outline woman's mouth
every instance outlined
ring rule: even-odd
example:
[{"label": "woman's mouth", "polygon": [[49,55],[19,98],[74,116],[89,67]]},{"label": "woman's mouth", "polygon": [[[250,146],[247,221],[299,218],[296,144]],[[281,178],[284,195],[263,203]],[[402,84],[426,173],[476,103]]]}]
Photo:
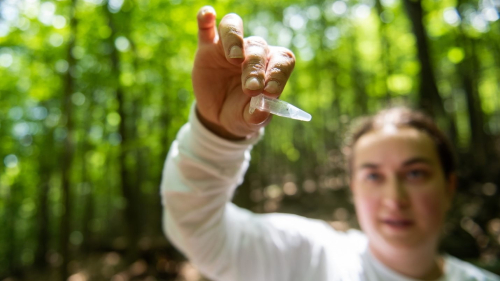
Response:
[{"label": "woman's mouth", "polygon": [[382,219],[382,222],[383,224],[388,226],[393,229],[406,229],[412,226],[414,223],[412,220],[408,219],[402,219],[391,218],[387,219]]}]

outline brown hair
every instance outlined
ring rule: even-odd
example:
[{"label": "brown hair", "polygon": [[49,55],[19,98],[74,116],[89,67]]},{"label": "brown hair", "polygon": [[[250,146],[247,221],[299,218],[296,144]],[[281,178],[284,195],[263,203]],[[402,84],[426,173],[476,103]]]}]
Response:
[{"label": "brown hair", "polygon": [[392,125],[397,128],[406,127],[410,127],[425,132],[431,137],[435,144],[445,177],[448,180],[451,174],[456,171],[456,160],[454,151],[451,144],[448,139],[431,118],[423,113],[406,107],[396,107],[384,110],[373,116],[364,118],[360,122],[354,129],[348,141],[347,154],[349,171],[351,171],[352,160],[353,156],[352,150],[357,142],[362,136],[371,131],[380,129],[387,125]]}]

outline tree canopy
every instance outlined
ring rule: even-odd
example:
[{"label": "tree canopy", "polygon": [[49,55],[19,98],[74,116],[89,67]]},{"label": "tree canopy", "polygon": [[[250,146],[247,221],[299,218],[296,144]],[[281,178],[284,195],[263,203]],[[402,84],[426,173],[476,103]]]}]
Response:
[{"label": "tree canopy", "polygon": [[178,130],[186,121],[193,98],[190,76],[197,42],[196,12],[205,4],[213,5],[220,17],[233,11],[243,18],[246,36],[255,35],[265,38],[270,44],[287,47],[297,55],[296,67],[281,98],[313,114],[312,122],[301,122],[275,117],[252,155],[252,163],[244,183],[236,192],[235,203],[257,212],[287,212],[323,219],[340,228],[357,227],[350,196],[345,168],[344,147],[349,128],[356,118],[390,106],[404,104],[420,108],[434,117],[457,149],[459,160],[459,184],[454,207],[444,228],[443,250],[495,272],[500,273],[500,83],[500,2],[495,0],[409,0],[241,1],[223,0],[210,2],[174,0],[3,0],[0,4],[0,194],[0,280],[67,280],[112,280],[196,280],[180,254],[168,243],[161,230],[161,207],[158,188],[165,157]]}]

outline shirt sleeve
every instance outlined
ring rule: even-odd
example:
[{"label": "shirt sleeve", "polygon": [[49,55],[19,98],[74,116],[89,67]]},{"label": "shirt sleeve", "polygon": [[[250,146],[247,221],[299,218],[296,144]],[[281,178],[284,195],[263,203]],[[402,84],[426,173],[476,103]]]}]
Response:
[{"label": "shirt sleeve", "polygon": [[238,207],[230,202],[235,189],[242,181],[249,164],[251,147],[259,140],[261,134],[241,142],[233,142],[220,138],[209,131],[200,123],[193,109],[190,114],[189,123],[182,127],[168,154],[163,173],[161,185],[163,212],[163,228],[170,241],[189,258],[192,263],[206,276],[215,280],[297,280],[293,276],[295,270],[299,270],[298,265],[306,266],[314,271],[315,263],[319,264],[317,257],[322,249],[313,243],[311,237],[305,237],[300,229],[305,229],[313,233],[324,233],[324,230],[314,231],[314,227],[324,229],[324,224],[314,223],[310,220],[292,215],[279,214],[259,215]]}]

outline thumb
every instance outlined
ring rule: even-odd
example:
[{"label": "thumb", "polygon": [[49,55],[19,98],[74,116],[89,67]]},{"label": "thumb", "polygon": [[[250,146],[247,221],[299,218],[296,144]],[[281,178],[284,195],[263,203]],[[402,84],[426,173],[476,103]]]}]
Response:
[{"label": "thumb", "polygon": [[244,119],[250,126],[255,127],[262,127],[267,125],[271,120],[271,114],[267,112],[261,111],[257,109],[251,114],[249,112],[250,102],[248,102],[246,106],[244,108],[243,117]]}]

